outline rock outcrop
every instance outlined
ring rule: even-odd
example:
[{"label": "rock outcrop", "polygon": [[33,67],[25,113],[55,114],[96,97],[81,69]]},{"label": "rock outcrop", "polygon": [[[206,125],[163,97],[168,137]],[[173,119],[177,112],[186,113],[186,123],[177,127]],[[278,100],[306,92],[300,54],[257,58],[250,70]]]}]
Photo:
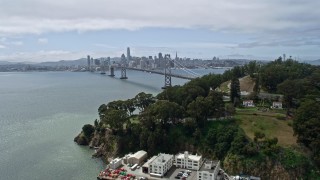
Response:
[{"label": "rock outcrop", "polygon": [[118,139],[115,135],[114,137],[112,130],[111,130],[107,128],[103,129],[100,129],[100,131],[95,131],[92,137],[88,138],[84,136],[83,132],[82,132],[77,136],[74,139],[75,142],[80,145],[87,145],[91,148],[95,148],[95,152],[92,156],[96,158],[103,158],[101,159],[107,162],[110,157],[114,157],[117,156],[118,152]]},{"label": "rock outcrop", "polygon": [[85,146],[89,144],[89,142],[88,138],[84,136],[83,132],[82,132],[74,138],[74,143],[75,141],[78,145],[82,145]]}]

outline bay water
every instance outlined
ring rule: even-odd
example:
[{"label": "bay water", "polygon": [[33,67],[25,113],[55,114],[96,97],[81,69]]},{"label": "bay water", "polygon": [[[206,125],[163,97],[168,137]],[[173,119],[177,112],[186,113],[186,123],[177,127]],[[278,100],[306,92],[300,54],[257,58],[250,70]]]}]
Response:
[{"label": "bay water", "polygon": [[[159,75],[133,71],[127,71],[128,79],[122,80],[97,73],[83,72],[4,72],[0,73],[0,180],[55,180],[59,179],[64,180],[85,180],[96,179],[98,172],[102,170],[105,166],[100,160],[91,158],[93,151],[87,147],[79,146],[73,142],[73,138],[80,132],[83,125],[88,123],[93,124],[93,121],[98,118],[98,108],[101,104],[120,99],[124,100],[133,97],[140,92],[151,93],[155,95],[161,91],[161,88],[164,84],[164,76]],[[215,73],[222,73],[225,69],[200,70],[195,70],[198,74]],[[172,78],[173,84],[183,84],[189,80]]]}]

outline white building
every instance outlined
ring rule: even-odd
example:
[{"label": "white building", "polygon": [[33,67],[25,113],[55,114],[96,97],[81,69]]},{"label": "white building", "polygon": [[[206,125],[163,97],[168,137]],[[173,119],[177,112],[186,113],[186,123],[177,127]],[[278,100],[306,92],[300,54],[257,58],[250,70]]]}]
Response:
[{"label": "white building", "polygon": [[200,169],[197,172],[197,180],[217,180],[219,169],[220,171],[220,161],[212,161],[206,160],[202,165]]},{"label": "white building", "polygon": [[128,159],[128,163],[133,164],[141,164],[147,157],[147,152],[142,150],[141,150],[139,151],[138,151],[134,154],[129,157]]},{"label": "white building", "polygon": [[203,161],[202,156],[194,155],[188,153],[188,151],[187,151],[183,154],[181,153],[175,156],[175,163],[176,167],[188,169],[199,170],[201,165]]},{"label": "white building", "polygon": [[253,100],[244,100],[243,102],[243,106],[246,107],[255,107]]},{"label": "white building", "polygon": [[116,158],[112,160],[109,164],[109,168],[114,169],[114,170],[121,166],[122,162],[122,159],[120,158]]},{"label": "white building", "polygon": [[147,157],[147,152],[142,150],[139,151],[134,154],[128,153],[130,154],[125,155],[123,158],[123,163],[126,164],[141,164]]},{"label": "white building", "polygon": [[270,108],[278,109],[282,109],[282,102],[273,102],[272,107]]},{"label": "white building", "polygon": [[163,177],[170,168],[172,167],[174,159],[174,156],[169,154],[163,154],[161,153],[157,156],[153,156],[155,157],[151,158],[151,162],[149,162],[149,165],[148,170],[150,175],[152,176]]}]

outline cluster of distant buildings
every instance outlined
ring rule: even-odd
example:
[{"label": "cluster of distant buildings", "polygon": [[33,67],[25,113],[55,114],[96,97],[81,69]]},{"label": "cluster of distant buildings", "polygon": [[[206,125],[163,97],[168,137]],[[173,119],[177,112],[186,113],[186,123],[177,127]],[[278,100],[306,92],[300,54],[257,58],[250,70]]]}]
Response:
[{"label": "cluster of distant buildings", "polygon": [[[198,59],[184,58],[180,58],[176,52],[174,58],[169,54],[158,53],[156,56],[146,56],[138,57],[132,56],[130,52],[130,48],[128,46],[126,55],[122,53],[121,57],[114,57],[112,58],[108,57],[94,58],[90,56],[87,56],[86,61],[82,59],[71,61],[45,62],[36,64],[32,63],[10,63],[0,62],[0,72],[15,71],[102,71],[106,71],[111,66],[121,66],[121,62],[126,61],[126,66],[134,68],[145,69],[163,69],[167,66],[174,68],[179,68],[184,67],[189,69],[198,68],[230,67],[239,66],[243,65],[249,62],[249,60],[243,59],[219,59],[218,57],[214,57],[209,60]],[[168,59],[173,60],[168,63]]]},{"label": "cluster of distant buildings", "polygon": [[117,158],[111,161],[109,165],[108,165],[110,169],[115,169],[119,168],[123,164],[132,164],[131,168],[134,168],[138,166],[142,168],[142,172],[148,174],[153,177],[161,178],[165,176],[170,169],[174,166],[178,168],[186,169],[196,171],[197,173],[196,180],[206,180],[227,179],[224,177],[223,179],[219,176],[224,176],[228,177],[228,175],[223,172],[220,168],[220,161],[216,161],[204,159],[201,155],[194,154],[196,155],[191,154],[187,151],[180,153],[176,155],[161,153],[152,157],[147,160],[147,152],[142,150],[132,154],[128,154],[121,158]]},{"label": "cluster of distant buildings", "polygon": [[111,66],[122,66],[124,65],[131,68],[146,69],[165,69],[166,67],[175,68],[190,68],[188,69],[197,68],[202,68],[225,67],[232,67],[238,65],[242,65],[246,64],[249,60],[221,60],[217,57],[215,57],[211,60],[194,59],[186,58],[179,58],[177,52],[176,53],[173,59],[170,54],[162,54],[161,52],[156,56],[147,56],[137,57],[131,56],[130,49],[128,46],[126,55],[122,54],[120,58],[109,58],[111,57],[104,58],[94,59],[88,55],[87,60],[87,70],[92,71],[99,71],[99,70],[103,71],[107,69]]},{"label": "cluster of distant buildings", "polygon": [[[96,71],[98,70],[105,71],[108,67],[113,66],[121,66],[125,65],[127,67],[143,69],[166,69],[164,68],[169,67],[173,68],[175,66],[173,62],[174,61],[169,61],[167,60],[172,60],[170,54],[165,54],[159,53],[158,56],[138,57],[132,57],[130,53],[130,49],[128,46],[127,51],[127,55],[123,54],[121,55],[120,60],[121,61],[115,61],[111,62],[111,58],[110,57],[104,58],[94,59],[88,55],[87,58],[87,70],[92,71]],[[179,59],[176,52],[176,56],[174,60],[177,62]]]}]

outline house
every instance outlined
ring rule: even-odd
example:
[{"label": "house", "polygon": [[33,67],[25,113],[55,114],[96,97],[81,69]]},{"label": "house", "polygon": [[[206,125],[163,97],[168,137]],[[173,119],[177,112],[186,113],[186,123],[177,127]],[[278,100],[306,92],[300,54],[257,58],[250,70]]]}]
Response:
[{"label": "house", "polygon": [[244,100],[243,102],[243,106],[246,107],[255,107],[253,100]]},{"label": "house", "polygon": [[220,161],[205,160],[201,167],[200,168],[197,172],[197,180],[214,180],[218,179],[218,173],[220,169]]},{"label": "house", "polygon": [[272,107],[270,108],[278,109],[282,109],[282,102],[273,102]]},{"label": "house", "polygon": [[185,151],[184,154],[181,153],[175,156],[175,163],[176,167],[188,169],[199,170],[200,167],[203,161],[202,156],[194,155],[188,153],[188,151]]},{"label": "house", "polygon": [[148,171],[151,176],[162,177],[166,174],[168,170],[172,167],[174,159],[174,156],[169,154],[163,154],[161,153],[156,156],[152,158],[148,165]]}]

